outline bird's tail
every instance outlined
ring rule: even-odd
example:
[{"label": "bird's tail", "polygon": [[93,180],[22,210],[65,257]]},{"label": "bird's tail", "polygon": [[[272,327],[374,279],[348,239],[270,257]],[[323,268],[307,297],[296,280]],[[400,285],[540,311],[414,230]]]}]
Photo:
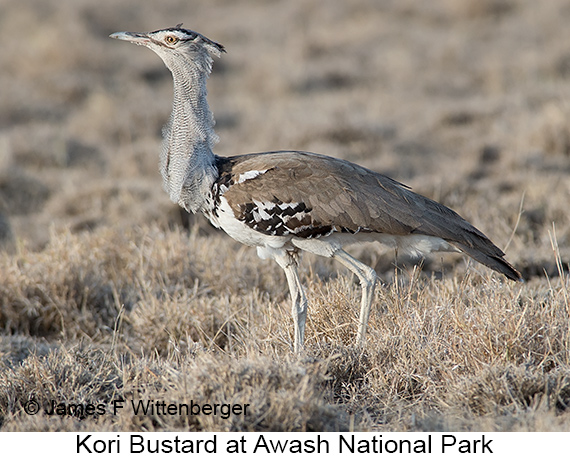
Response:
[{"label": "bird's tail", "polygon": [[[510,279],[515,281],[524,282],[520,272],[518,271],[509,263],[503,258],[504,253],[487,239],[487,241],[492,245],[494,249],[482,249],[481,246],[475,247],[470,247],[457,242],[452,242],[452,244],[475,260],[492,269],[505,275]],[[483,251],[493,251],[488,253]]]}]

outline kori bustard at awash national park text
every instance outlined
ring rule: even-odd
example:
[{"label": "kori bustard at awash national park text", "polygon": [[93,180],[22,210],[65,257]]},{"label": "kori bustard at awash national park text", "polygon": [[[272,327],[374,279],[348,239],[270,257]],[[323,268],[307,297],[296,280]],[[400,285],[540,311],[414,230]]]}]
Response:
[{"label": "kori bustard at awash national park text", "polygon": [[214,226],[220,228],[237,241],[256,248],[260,258],[273,258],[285,272],[291,296],[294,325],[294,351],[299,352],[303,347],[307,302],[297,271],[299,250],[336,259],[358,277],[362,291],[360,315],[356,340],[358,346],[364,341],[376,280],[376,272],[343,250],[345,245],[367,241],[377,241],[412,253],[425,254],[431,251],[462,251],[474,259],[514,280],[521,281],[521,274],[503,258],[505,254],[482,233],[449,208],[413,192],[403,184],[350,162],[308,152],[280,151],[249,154],[231,157],[216,156],[211,149],[218,140],[214,130],[214,120],[207,101],[206,81],[211,71],[214,56],[219,57],[224,50],[223,46],[197,33],[180,26],[147,33],[117,32],[110,37],[149,47],[160,57],[171,72],[174,80],[174,102],[170,119],[164,129],[160,165],[164,186],[172,200],[191,212],[202,212]]}]

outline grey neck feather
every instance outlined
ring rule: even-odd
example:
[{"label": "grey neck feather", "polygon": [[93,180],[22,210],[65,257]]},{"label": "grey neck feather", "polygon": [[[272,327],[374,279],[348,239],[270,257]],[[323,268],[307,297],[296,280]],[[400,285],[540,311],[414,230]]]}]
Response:
[{"label": "grey neck feather", "polygon": [[160,158],[160,168],[165,189],[172,200],[191,212],[196,212],[204,208],[207,196],[217,176],[217,170],[214,163],[215,159],[212,149],[218,138],[214,131],[214,119],[207,102],[206,81],[211,70],[212,60],[205,50],[196,60],[189,61],[185,59],[165,60],[165,64],[172,72],[174,83],[174,95],[173,108],[169,122],[163,127],[163,140]]}]

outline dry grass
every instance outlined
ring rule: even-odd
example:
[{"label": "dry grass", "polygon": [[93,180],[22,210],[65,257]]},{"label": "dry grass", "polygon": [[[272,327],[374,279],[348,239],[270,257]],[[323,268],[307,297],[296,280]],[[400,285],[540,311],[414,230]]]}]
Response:
[{"label": "dry grass", "polygon": [[[362,0],[355,1],[193,2],[171,0],[158,10],[154,2],[71,0],[6,1],[0,9],[2,103],[0,113],[0,430],[275,430],[456,430],[569,431],[570,390],[570,212],[567,207],[570,196],[570,54],[568,50],[570,9],[564,1],[496,0],[419,2]],[[151,30],[181,22],[227,45],[228,54],[215,65],[209,88],[221,140],[216,153],[227,155],[259,150],[299,148],[346,158],[387,174],[456,209],[507,250],[507,258],[520,268],[528,282],[515,285],[454,255],[434,256],[419,267],[374,247],[354,247],[354,254],[376,268],[384,282],[377,291],[365,348],[354,350],[359,297],[358,283],[329,260],[306,256],[301,269],[310,302],[306,353],[298,359],[291,354],[292,327],[286,281],[278,267],[207,226],[201,218],[183,216],[162,191],[156,167],[160,128],[170,110],[171,79],[153,53],[106,39],[115,30]],[[111,404],[119,400],[249,404],[249,415],[135,415],[130,407],[111,415]],[[107,414],[50,416],[42,411],[52,403],[105,405]],[[32,399],[42,407],[38,415],[27,415],[23,408]]]},{"label": "dry grass", "polygon": [[[310,306],[306,355],[297,360],[291,353],[291,325],[286,285],[276,265],[256,261],[253,250],[243,248],[224,237],[216,237],[217,251],[209,250],[211,237],[154,227],[126,232],[106,228],[82,234],[54,233],[48,246],[36,253],[23,248],[16,254],[2,256],[1,325],[5,330],[1,350],[4,374],[0,382],[0,399],[5,430],[31,429],[48,430],[322,430],[373,429],[410,430],[487,429],[502,430],[567,429],[565,408],[570,400],[568,277],[516,286],[473,269],[460,281],[454,275],[438,280],[407,273],[379,289],[366,346],[362,351],[351,348],[356,328],[358,287],[347,275],[320,277],[307,270]],[[26,416],[21,406],[32,397],[47,408],[51,402],[110,405],[114,399],[251,404],[252,417],[237,416],[225,420],[211,416],[199,417],[121,414],[93,418]],[[259,269],[242,267],[257,262]]]}]

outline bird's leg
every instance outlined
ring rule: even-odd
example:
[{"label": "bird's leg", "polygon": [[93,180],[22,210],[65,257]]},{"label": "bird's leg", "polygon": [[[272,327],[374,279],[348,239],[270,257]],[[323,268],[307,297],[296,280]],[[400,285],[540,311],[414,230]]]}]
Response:
[{"label": "bird's leg", "polygon": [[292,315],[294,323],[295,332],[294,341],[294,352],[299,354],[303,347],[304,341],[304,333],[307,310],[307,300],[300,281],[297,270],[298,263],[294,253],[286,252],[284,254],[278,255],[274,255],[275,260],[284,271],[286,276],[290,292],[292,303]]},{"label": "bird's leg", "polygon": [[333,255],[333,257],[354,273],[359,279],[362,291],[361,302],[361,306],[356,344],[357,346],[361,346],[364,342],[373,296],[377,278],[376,272],[368,266],[357,260],[340,248]]}]

